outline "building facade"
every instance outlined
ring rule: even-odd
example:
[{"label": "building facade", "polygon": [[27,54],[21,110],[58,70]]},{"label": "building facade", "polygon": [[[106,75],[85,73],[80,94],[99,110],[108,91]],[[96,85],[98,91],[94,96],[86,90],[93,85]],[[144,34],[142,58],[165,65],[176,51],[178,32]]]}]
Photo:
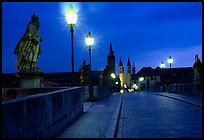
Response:
[{"label": "building facade", "polygon": [[115,57],[114,52],[112,47],[112,43],[110,43],[110,48],[109,53],[107,57],[107,64],[105,68],[104,69],[101,74],[101,78],[100,85],[111,86],[113,84],[113,80],[112,80],[110,75],[112,74],[110,73],[115,73]]},{"label": "building facade", "polygon": [[[122,89],[127,88],[128,88],[128,89],[132,87],[132,86],[134,82],[135,72],[135,68],[134,63],[133,61],[133,66],[131,66],[130,59],[128,56],[127,68],[126,66],[126,72],[124,72],[124,69],[123,64],[121,58],[120,59],[118,67],[118,74],[120,81],[120,85]],[[132,82],[133,80],[133,83]]]},{"label": "building facade", "polygon": [[[161,91],[161,86],[164,85],[166,86],[172,84],[178,84],[183,83],[181,84],[188,83],[192,83],[193,81],[193,68],[191,67],[173,68],[166,68],[162,70],[159,66],[154,69],[150,67],[142,67],[144,68],[140,69],[136,75],[136,79],[137,83],[139,86],[139,88],[143,90],[143,89],[155,91]],[[142,81],[138,79],[142,78],[141,77],[145,78]]]}]

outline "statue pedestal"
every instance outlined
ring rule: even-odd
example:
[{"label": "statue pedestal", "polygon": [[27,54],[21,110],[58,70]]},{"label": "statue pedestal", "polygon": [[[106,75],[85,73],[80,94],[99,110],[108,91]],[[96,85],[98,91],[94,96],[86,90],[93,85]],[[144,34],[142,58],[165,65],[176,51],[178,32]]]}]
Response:
[{"label": "statue pedestal", "polygon": [[193,92],[196,97],[202,97],[202,82],[200,81],[193,81]]},{"label": "statue pedestal", "polygon": [[22,72],[22,71],[18,73],[18,75],[20,78],[20,88],[39,88],[43,87],[43,73],[40,71],[33,70],[31,71]]},{"label": "statue pedestal", "polygon": [[43,84],[42,79],[44,78],[37,76],[33,76],[29,77],[25,77],[20,79],[20,88],[38,88],[43,87]]}]

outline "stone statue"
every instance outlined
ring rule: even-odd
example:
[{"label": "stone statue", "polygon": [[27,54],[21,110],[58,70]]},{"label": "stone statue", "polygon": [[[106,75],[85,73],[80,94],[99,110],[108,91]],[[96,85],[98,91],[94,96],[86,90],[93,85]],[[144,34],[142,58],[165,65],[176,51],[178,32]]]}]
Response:
[{"label": "stone statue", "polygon": [[199,58],[198,59],[198,55],[196,55],[195,58],[195,63],[193,64],[194,78],[195,81],[200,81],[201,80],[202,72],[202,64]]},{"label": "stone statue", "polygon": [[84,60],[81,67],[81,75],[80,76],[81,80],[81,84],[84,85],[88,83],[88,67],[90,67],[86,64],[86,60]]},{"label": "stone statue", "polygon": [[24,35],[18,43],[15,49],[14,54],[18,56],[17,63],[16,61],[16,66],[19,71],[23,71],[28,72],[35,70],[33,71],[40,71],[40,70],[37,63],[38,63],[38,60],[40,53],[41,55],[40,42],[42,42],[42,38],[40,36],[38,31],[40,26],[38,15],[37,17],[34,12],[33,14],[24,34]]}]

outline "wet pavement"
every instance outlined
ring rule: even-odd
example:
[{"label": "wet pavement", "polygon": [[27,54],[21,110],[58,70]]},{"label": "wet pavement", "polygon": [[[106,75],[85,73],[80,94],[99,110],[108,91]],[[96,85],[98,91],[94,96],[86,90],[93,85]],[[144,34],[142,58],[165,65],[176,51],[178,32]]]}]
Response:
[{"label": "wet pavement", "polygon": [[127,93],[123,95],[122,110],[120,116],[119,130],[117,137],[120,138],[202,138],[202,108],[173,99],[160,96],[153,94],[147,94],[144,92],[139,93]]},{"label": "wet pavement", "polygon": [[179,94],[164,92],[149,92],[149,93],[158,95],[171,98],[174,99],[176,99],[190,104],[200,107],[202,107],[202,98],[197,98],[189,96],[187,96]]},{"label": "wet pavement", "polygon": [[202,99],[181,95],[164,92],[140,92],[130,93],[116,93],[102,100],[95,102],[84,102],[84,112],[82,116],[78,119],[61,134],[57,138],[198,138],[202,137]]}]

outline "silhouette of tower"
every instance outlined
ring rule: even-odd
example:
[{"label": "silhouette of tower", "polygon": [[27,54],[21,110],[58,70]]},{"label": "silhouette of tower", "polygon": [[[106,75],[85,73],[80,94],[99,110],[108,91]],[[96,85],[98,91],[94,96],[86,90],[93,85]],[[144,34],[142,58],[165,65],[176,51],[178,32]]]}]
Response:
[{"label": "silhouette of tower", "polygon": [[108,65],[107,63],[109,71],[111,73],[115,73],[115,56],[112,48],[112,44],[110,41],[110,49],[109,53],[107,57],[107,58],[108,63],[107,61]]},{"label": "silhouette of tower", "polygon": [[119,71],[118,69],[119,73],[119,74],[123,74],[124,73],[124,69],[121,58],[120,59],[119,66]]},{"label": "silhouette of tower", "polygon": [[135,75],[135,69],[134,62],[133,60],[132,70],[132,74]]},{"label": "silhouette of tower", "polygon": [[131,74],[131,65],[129,57],[128,58],[127,69],[127,73],[130,74]]},{"label": "silhouette of tower", "polygon": [[124,69],[121,58],[120,59],[118,68],[119,76],[121,87],[123,87],[124,80],[123,77],[124,73]]}]

